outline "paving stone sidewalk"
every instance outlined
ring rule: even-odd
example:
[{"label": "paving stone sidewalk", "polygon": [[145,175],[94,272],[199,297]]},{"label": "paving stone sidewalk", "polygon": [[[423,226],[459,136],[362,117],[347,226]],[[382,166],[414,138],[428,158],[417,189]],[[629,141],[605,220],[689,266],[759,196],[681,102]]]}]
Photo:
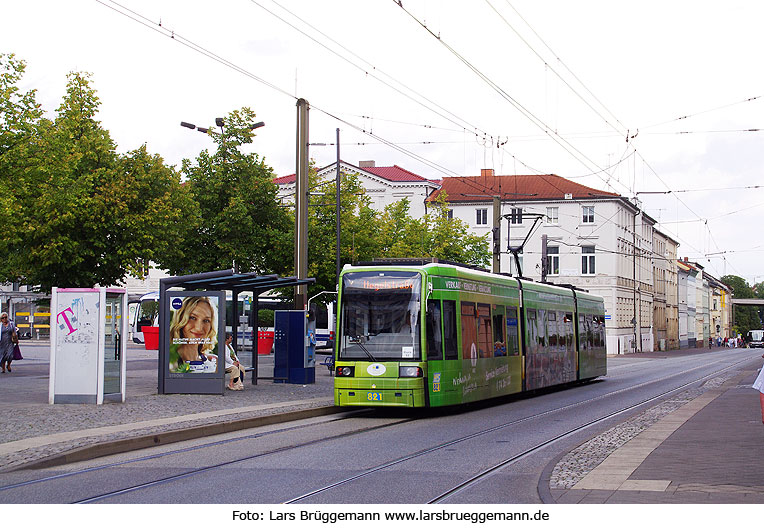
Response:
[{"label": "paving stone sidewalk", "polygon": [[758,362],[719,378],[710,379],[698,388],[686,390],[591,439],[568,453],[543,475],[539,491],[546,503],[670,503],[764,503],[764,464],[759,456],[764,445],[764,431],[757,391],[750,387],[760,366]]},{"label": "paving stone sidewalk", "polygon": [[[102,405],[84,404],[48,404],[49,366],[43,344],[23,344],[26,359],[13,363],[13,373],[0,374],[0,403],[4,404],[0,428],[0,472],[9,470],[33,463],[40,463],[56,456],[94,445],[186,430],[186,438],[193,438],[193,429],[213,425],[229,425],[235,422],[287,414],[299,411],[330,408],[333,404],[333,381],[327,369],[321,365],[316,368],[316,383],[307,385],[274,383],[270,380],[259,379],[257,385],[252,385],[248,374],[243,392],[226,390],[224,395],[157,395],[157,351],[146,351],[134,346],[128,348],[126,399],[124,403],[106,402]],[[261,376],[272,376],[272,356],[261,356]]]}]

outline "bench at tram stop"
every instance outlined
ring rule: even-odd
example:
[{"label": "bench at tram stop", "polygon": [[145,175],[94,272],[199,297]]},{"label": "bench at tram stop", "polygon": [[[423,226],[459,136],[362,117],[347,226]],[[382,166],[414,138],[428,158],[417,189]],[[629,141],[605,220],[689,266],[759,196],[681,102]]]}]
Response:
[{"label": "bench at tram stop", "polygon": [[334,370],[334,358],[333,354],[331,355],[325,356],[323,360],[318,363],[321,365],[326,366],[329,371],[330,374],[332,374]]}]

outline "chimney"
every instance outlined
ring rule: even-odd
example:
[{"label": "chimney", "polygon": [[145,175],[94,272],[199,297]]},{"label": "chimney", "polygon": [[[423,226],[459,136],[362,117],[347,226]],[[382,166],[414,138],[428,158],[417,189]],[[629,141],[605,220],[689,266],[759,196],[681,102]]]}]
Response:
[{"label": "chimney", "polygon": [[368,160],[366,161],[360,161],[359,163],[359,167],[362,168],[374,168],[375,166],[375,161],[373,160]]},{"label": "chimney", "polygon": [[494,170],[492,169],[481,169],[481,177],[494,177]]}]

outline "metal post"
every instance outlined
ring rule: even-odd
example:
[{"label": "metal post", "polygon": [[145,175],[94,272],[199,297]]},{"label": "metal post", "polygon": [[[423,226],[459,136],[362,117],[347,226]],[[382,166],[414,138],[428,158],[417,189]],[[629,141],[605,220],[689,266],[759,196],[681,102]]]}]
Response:
[{"label": "metal post", "polygon": [[[636,352],[637,344],[637,301],[636,297],[637,291],[636,286],[637,282],[636,271],[636,220],[639,210],[634,214],[633,223],[633,297],[634,313],[632,322],[634,333],[634,349]],[[635,197],[635,206],[638,200]]]},{"label": "metal post", "polygon": [[250,314],[250,327],[252,330],[253,335],[252,356],[252,368],[251,381],[253,385],[257,385],[259,365],[259,351],[258,347],[259,339],[259,298],[262,292],[260,291],[253,291],[253,303]]},{"label": "metal post", "polygon": [[541,252],[541,279],[542,283],[546,282],[546,278],[549,270],[548,263],[548,253],[547,249],[548,245],[548,236],[545,234],[543,234],[541,243],[542,247]]},{"label": "metal post", "polygon": [[[305,99],[300,98],[297,103],[297,139],[296,162],[296,185],[295,240],[295,276],[299,279],[307,278],[308,262],[308,238],[307,234],[308,222],[308,181],[309,159],[308,151],[309,131],[308,121],[309,105]],[[295,288],[295,309],[305,309],[307,301],[307,286],[298,284]]]},{"label": "metal post", "polygon": [[336,172],[336,286],[338,290],[341,262],[340,249],[341,235],[341,224],[340,217],[341,213],[340,194],[341,180],[340,157],[340,130],[338,127],[336,130],[337,165]]},{"label": "metal post", "polygon": [[493,235],[493,262],[492,273],[500,273],[500,251],[501,231],[500,227],[501,217],[501,206],[499,197],[493,197],[493,227],[492,231]]}]

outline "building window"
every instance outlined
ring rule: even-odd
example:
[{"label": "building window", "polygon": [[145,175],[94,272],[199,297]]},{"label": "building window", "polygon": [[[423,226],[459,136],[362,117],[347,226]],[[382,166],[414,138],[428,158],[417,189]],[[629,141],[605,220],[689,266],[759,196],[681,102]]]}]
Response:
[{"label": "building window", "polygon": [[448,209],[447,212],[447,216],[446,214],[447,219],[453,219],[453,209]]},{"label": "building window", "polygon": [[595,268],[595,246],[582,246],[582,275],[594,275],[596,271]]},{"label": "building window", "polygon": [[523,217],[522,212],[523,214],[522,208],[511,208],[510,215],[510,224],[514,225],[518,225],[523,223]]},{"label": "building window", "polygon": [[547,223],[552,224],[559,224],[559,207],[547,207],[546,212],[547,210]]},{"label": "building window", "polygon": [[547,246],[547,255],[548,263],[547,274],[552,275],[559,275],[559,246]]},{"label": "building window", "polygon": [[487,225],[488,223],[488,219],[487,214],[488,210],[485,208],[478,208],[480,209],[476,209],[476,225]]},{"label": "building window", "polygon": [[583,206],[582,209],[583,214],[582,219],[583,223],[594,223],[595,219],[594,214],[594,206]]}]

